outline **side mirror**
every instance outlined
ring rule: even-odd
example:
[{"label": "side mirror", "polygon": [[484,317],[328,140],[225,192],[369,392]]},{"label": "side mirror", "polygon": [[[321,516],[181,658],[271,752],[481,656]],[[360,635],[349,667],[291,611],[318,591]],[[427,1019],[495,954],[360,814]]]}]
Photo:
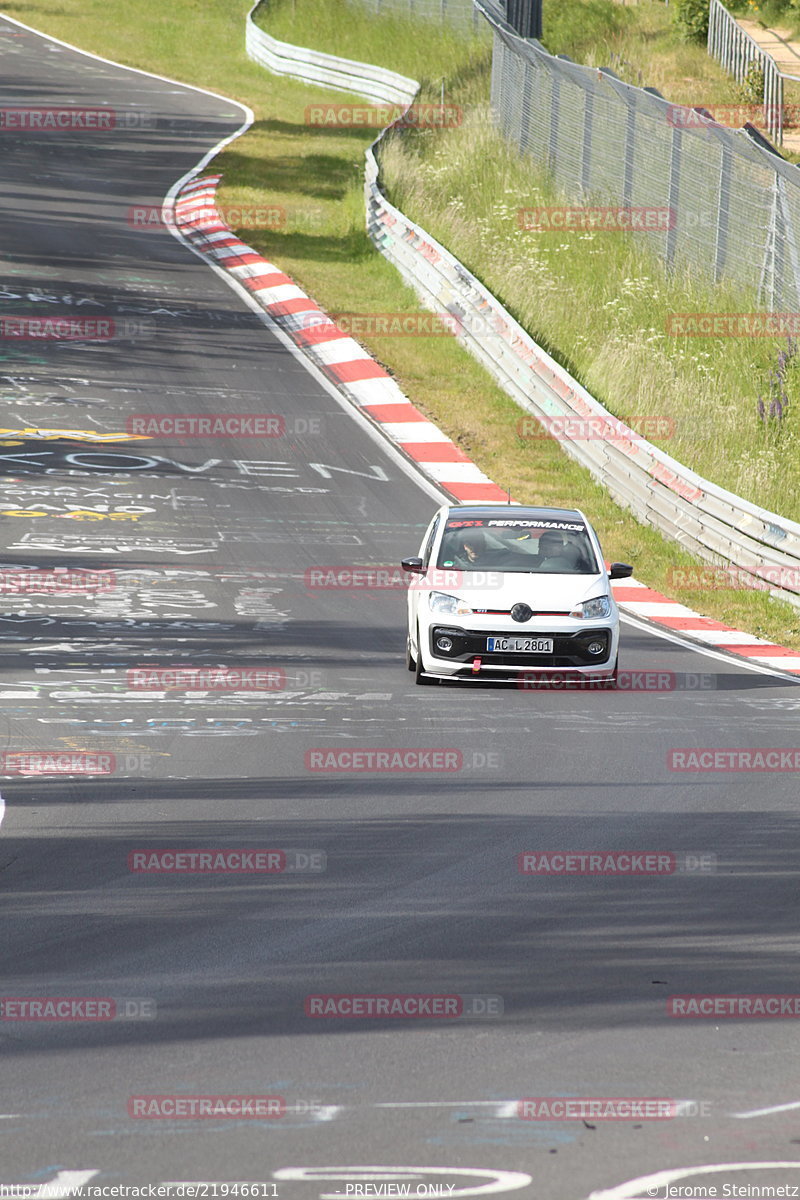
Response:
[{"label": "side mirror", "polygon": [[619,562],[612,562],[608,571],[608,575],[611,580],[627,578],[633,574],[633,566]]},{"label": "side mirror", "polygon": [[402,559],[401,566],[404,571],[415,574],[425,574],[425,569],[423,565],[423,561],[421,557],[415,556]]}]

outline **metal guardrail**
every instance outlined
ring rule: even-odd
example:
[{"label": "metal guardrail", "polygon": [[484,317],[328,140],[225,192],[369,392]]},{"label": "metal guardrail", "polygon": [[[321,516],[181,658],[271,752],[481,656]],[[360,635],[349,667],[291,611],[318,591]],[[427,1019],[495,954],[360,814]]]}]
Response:
[{"label": "metal guardrail", "polygon": [[366,191],[368,228],[373,242],[411,284],[426,307],[456,316],[460,339],[518,405],[544,423],[553,418],[574,418],[583,425],[591,420],[592,437],[558,437],[563,449],[591,472],[616,501],[705,561],[735,566],[755,582],[779,578],[784,571],[786,587],[770,587],[770,592],[800,607],[800,525],[762,509],[709,482],[645,440],[614,417],[536,343],[480,281],[431,236],[388,202],[380,189],[378,163],[372,149],[367,154]]},{"label": "metal guardrail", "polygon": [[783,78],[797,78],[781,72],[774,60],[738,23],[732,15],[719,0],[710,0],[708,39],[708,53],[740,83],[744,82],[751,67],[756,63],[764,72],[763,96],[764,114],[769,135],[779,145],[783,144]]},{"label": "metal guardrail", "polygon": [[417,81],[380,67],[292,45],[273,38],[254,23],[253,17],[262,0],[256,0],[246,19],[246,53],[251,59],[275,73],[288,76],[324,87],[363,96],[378,103],[408,106],[418,89]]},{"label": "metal guardrail", "polygon": [[[365,185],[367,228],[374,245],[399,271],[428,309],[455,315],[459,339],[521,408],[545,424],[554,417],[593,421],[591,439],[563,435],[558,439],[563,449],[593,475],[621,505],[707,562],[736,567],[757,586],[787,573],[778,585],[769,587],[770,593],[800,607],[800,526],[728,492],[691,471],[617,420],[532,339],[482,283],[438,242],[388,201],[381,190],[376,151],[386,132],[382,132],[366,153]],[[307,52],[282,43],[278,72],[306,80]],[[362,95],[371,100],[380,99],[369,82],[369,71],[380,71],[361,63]],[[348,82],[353,79],[352,63],[346,64]]]}]

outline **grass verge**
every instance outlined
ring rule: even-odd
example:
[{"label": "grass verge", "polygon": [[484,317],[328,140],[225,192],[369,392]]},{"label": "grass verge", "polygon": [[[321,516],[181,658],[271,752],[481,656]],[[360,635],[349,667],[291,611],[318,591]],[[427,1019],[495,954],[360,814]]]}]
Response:
[{"label": "grass verge", "polygon": [[[255,127],[214,162],[226,181],[220,197],[225,205],[279,204],[289,214],[285,230],[239,231],[267,257],[280,264],[329,311],[373,313],[418,311],[414,296],[385,261],[372,250],[364,233],[361,188],[364,150],[372,135],[365,131],[308,128],[304,108],[333,94],[275,77],[246,60],[243,47],[247,0],[177,0],[165,11],[158,0],[138,0],[137,6],[121,6],[109,24],[106,0],[10,0],[4,11],[41,29],[110,58],[218,90],[249,104],[256,114]],[[390,369],[411,399],[441,425],[486,472],[523,502],[584,507],[597,525],[608,557],[634,562],[639,579],[708,614],[762,636],[800,647],[800,612],[761,593],[680,589],[672,586],[672,569],[695,565],[697,561],[619,509],[597,485],[550,440],[522,440],[516,432],[521,413],[464,350],[449,337],[364,337],[360,340]],[[446,77],[450,98],[458,87],[461,95],[485,99],[486,49],[474,46],[462,57],[451,45],[440,64],[428,63],[428,81]],[[363,45],[357,56],[372,60],[369,28],[359,27]],[[298,9],[312,25],[305,0],[298,0]],[[418,157],[422,147],[409,141],[408,154]],[[558,270],[559,255],[554,255],[551,270]]]}]

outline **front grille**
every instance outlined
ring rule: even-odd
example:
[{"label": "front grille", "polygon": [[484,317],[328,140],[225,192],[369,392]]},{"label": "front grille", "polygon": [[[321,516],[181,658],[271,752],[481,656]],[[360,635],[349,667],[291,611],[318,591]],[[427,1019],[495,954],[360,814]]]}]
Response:
[{"label": "front grille", "polygon": [[[533,631],[526,628],[524,632],[511,634],[507,631],[471,631],[449,626],[433,626],[430,632],[430,651],[433,656],[444,661],[471,663],[477,657],[482,658],[484,667],[493,664],[499,666],[565,668],[603,664],[609,656],[611,643],[611,630],[605,629],[558,633]],[[517,636],[550,638],[553,642],[553,654],[499,653],[485,651],[487,639],[493,636],[502,637]],[[436,638],[447,636],[453,643],[452,650],[444,654],[436,645]],[[589,642],[601,641],[605,648],[602,654],[592,655],[585,650]]]},{"label": "front grille", "polygon": [[[539,610],[532,613],[533,617],[566,617],[570,616],[570,612],[566,610],[555,610],[549,611],[543,610]],[[510,616],[512,610],[498,610],[477,608],[473,608],[473,611],[481,615],[495,615]]]}]

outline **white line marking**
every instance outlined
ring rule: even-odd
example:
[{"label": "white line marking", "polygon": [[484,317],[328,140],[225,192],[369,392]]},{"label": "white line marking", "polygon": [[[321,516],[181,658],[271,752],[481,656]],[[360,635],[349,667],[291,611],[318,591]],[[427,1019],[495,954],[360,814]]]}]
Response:
[{"label": "white line marking", "polygon": [[800,1167],[800,1162],[779,1162],[768,1162],[733,1163],[681,1168],[662,1171],[628,1181],[613,1188],[592,1192],[587,1200],[633,1200],[645,1191],[648,1197],[677,1180],[696,1175],[704,1175],[728,1171],[762,1170],[767,1169],[788,1169]]},{"label": "white line marking", "polygon": [[399,1102],[379,1102],[372,1106],[376,1108],[416,1108],[439,1107],[450,1107],[457,1108],[475,1106],[493,1106],[514,1104],[518,1101],[478,1100],[465,1101]]},{"label": "white line marking", "polygon": [[287,1105],[284,1110],[287,1114],[291,1113],[302,1114],[320,1122],[332,1121],[340,1112],[344,1111],[344,1106],[336,1105],[319,1106],[310,1110],[307,1105]]},{"label": "white line marking", "polygon": [[[522,1188],[532,1183],[532,1177],[525,1173],[500,1170],[482,1170],[461,1168],[427,1167],[404,1167],[350,1166],[346,1167],[314,1167],[284,1168],[273,1172],[273,1179],[278,1180],[311,1182],[324,1181],[381,1181],[394,1182],[419,1179],[431,1175],[465,1176],[487,1180],[478,1186],[455,1189],[449,1193],[449,1200],[466,1196],[480,1196]],[[341,1191],[320,1194],[320,1200],[341,1200]]]},{"label": "white line marking", "polygon": [[800,1108],[800,1101],[739,1113],[733,1113],[731,1116],[738,1119],[746,1119],[793,1110]]},{"label": "white line marking", "polygon": [[499,1105],[494,1115],[499,1119],[516,1118],[519,1112],[519,1101],[509,1101]]},{"label": "white line marking", "polygon": [[719,652],[712,648],[683,639],[675,631],[663,629],[657,626],[638,620],[627,612],[621,611],[621,621],[645,632],[649,633],[687,649],[721,661],[731,667],[738,667],[791,682],[800,685],[798,677],[767,666],[752,662],[747,658],[729,655]]},{"label": "white line marking", "polygon": [[45,1183],[37,1185],[31,1184],[4,1184],[4,1195],[13,1198],[17,1192],[21,1200],[53,1200],[59,1196],[68,1197],[99,1173],[99,1169],[90,1169],[86,1170],[60,1170],[53,1179]]}]

